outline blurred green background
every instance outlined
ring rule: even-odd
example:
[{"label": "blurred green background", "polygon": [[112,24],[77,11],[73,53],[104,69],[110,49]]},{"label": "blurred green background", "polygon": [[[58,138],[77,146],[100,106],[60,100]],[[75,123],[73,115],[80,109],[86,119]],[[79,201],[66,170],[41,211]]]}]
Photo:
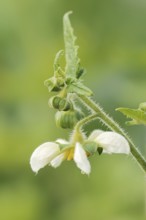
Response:
[{"label": "blurred green background", "polygon": [[[126,119],[123,115],[113,110],[118,107],[126,107],[137,108],[139,103],[146,101],[146,1],[142,0],[92,0],[88,1],[50,0],[0,0],[0,7],[0,220],[78,220],[82,219],[116,220],[145,220],[146,209],[145,205],[146,187],[143,174],[131,156],[113,155],[94,156],[90,159],[92,166],[92,172],[90,176],[81,175],[79,170],[75,167],[74,162],[64,162],[57,170],[47,166],[36,175],[30,170],[29,159],[32,152],[37,146],[46,141],[52,141],[59,137],[68,138],[69,132],[57,129],[54,120],[54,111],[49,109],[47,104],[49,95],[43,84],[44,80],[52,76],[53,70],[53,62],[56,52],[64,47],[63,41],[62,18],[65,12],[71,10],[75,13],[70,17],[77,37],[77,44],[80,45],[79,54],[83,65],[86,69],[85,84],[93,89],[95,98],[104,108],[111,115],[129,132],[142,153],[146,156],[146,129],[142,126],[126,127],[124,123]],[[88,133],[91,129],[101,126],[97,123],[87,127]]]}]

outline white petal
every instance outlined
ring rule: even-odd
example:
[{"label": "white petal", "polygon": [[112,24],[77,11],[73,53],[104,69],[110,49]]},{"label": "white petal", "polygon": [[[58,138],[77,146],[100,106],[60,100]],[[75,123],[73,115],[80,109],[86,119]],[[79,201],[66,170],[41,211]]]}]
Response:
[{"label": "white petal", "polygon": [[130,152],[130,148],[127,140],[121,135],[115,132],[107,131],[108,132],[104,132],[99,135],[95,140],[98,144],[100,144],[101,147],[103,147],[103,153],[122,153],[129,154]]},{"label": "white petal", "polygon": [[56,142],[60,144],[68,144],[69,142],[63,139],[57,139]]},{"label": "white petal", "polygon": [[31,167],[34,172],[37,172],[42,168],[48,164],[49,164],[49,163],[59,152],[59,148],[58,144],[57,144],[53,142],[47,142],[45,143],[44,143],[37,148],[35,150],[32,154],[30,159],[30,163]]},{"label": "white petal", "polygon": [[75,147],[74,158],[74,160],[78,168],[81,169],[82,172],[86,174],[89,174],[91,171],[91,167],[89,162],[85,151],[82,147],[81,144],[77,143]]},{"label": "white petal", "polygon": [[89,135],[88,140],[93,141],[102,133],[105,132],[99,129],[98,129],[96,130],[95,130]]},{"label": "white petal", "polygon": [[51,161],[50,163],[52,167],[56,168],[61,165],[61,164],[65,158],[65,154],[63,153],[59,155],[52,160]]}]

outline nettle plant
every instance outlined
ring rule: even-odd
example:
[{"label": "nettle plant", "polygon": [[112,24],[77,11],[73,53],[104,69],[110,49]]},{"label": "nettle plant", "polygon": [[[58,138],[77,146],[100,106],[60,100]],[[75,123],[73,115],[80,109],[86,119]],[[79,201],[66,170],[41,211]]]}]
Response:
[{"label": "nettle plant", "polygon": [[[140,153],[132,141],[120,126],[110,117],[102,109],[92,98],[93,94],[91,90],[83,84],[84,68],[81,67],[79,58],[78,57],[78,47],[75,43],[76,39],[69,19],[70,11],[64,15],[63,21],[66,65],[63,70],[59,63],[60,58],[64,53],[62,50],[57,53],[54,63],[54,74],[52,77],[45,81],[45,85],[48,87],[49,93],[53,93],[52,97],[49,100],[49,106],[57,110],[55,117],[55,119],[57,126],[66,129],[71,129],[71,134],[69,140],[59,139],[53,142],[48,142],[44,143],[34,150],[30,159],[30,164],[33,171],[37,173],[39,170],[47,165],[50,165],[56,169],[64,160],[73,160],[82,173],[89,175],[91,171],[91,166],[88,158],[95,154],[101,155],[104,153],[110,154],[115,153],[132,154],[142,169],[146,172],[146,161]],[[146,103],[141,103],[138,109],[118,108],[117,110],[121,112],[132,119],[132,121],[128,123],[132,125],[137,124],[146,124]],[[89,136],[87,137],[84,125],[98,119],[108,128],[108,131],[104,131],[99,129],[93,130]],[[85,108],[89,110],[85,112]]]}]

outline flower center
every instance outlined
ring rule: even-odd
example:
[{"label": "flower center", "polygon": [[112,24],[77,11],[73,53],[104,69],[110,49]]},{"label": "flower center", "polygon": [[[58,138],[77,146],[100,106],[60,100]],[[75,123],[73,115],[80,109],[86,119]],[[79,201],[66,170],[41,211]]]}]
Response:
[{"label": "flower center", "polygon": [[71,160],[73,159],[74,152],[74,148],[70,148],[72,149],[67,150],[65,156],[66,160],[70,161]]}]

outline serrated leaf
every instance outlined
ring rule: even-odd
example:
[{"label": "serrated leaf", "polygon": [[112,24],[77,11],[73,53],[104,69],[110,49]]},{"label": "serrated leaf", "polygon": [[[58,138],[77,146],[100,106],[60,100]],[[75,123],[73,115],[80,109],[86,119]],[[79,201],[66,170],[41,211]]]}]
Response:
[{"label": "serrated leaf", "polygon": [[75,82],[71,84],[68,86],[68,92],[73,93],[79,94],[80,95],[91,96],[93,94],[91,90],[87,87],[85,86],[80,82]]},{"label": "serrated leaf", "polygon": [[129,118],[130,118],[133,120],[131,121],[126,122],[127,125],[135,125],[142,124],[146,125],[146,112],[142,111],[141,109],[137,109],[123,108],[118,108],[115,110],[119,111]]},{"label": "serrated leaf", "polygon": [[73,29],[70,22],[69,17],[69,15],[73,12],[69,12],[65,14],[63,19],[64,33],[65,51],[66,64],[65,71],[66,76],[67,76],[71,77],[76,78],[76,74],[78,69],[79,63],[80,61],[78,57],[78,46],[75,45],[75,43],[76,37],[74,36]]}]

